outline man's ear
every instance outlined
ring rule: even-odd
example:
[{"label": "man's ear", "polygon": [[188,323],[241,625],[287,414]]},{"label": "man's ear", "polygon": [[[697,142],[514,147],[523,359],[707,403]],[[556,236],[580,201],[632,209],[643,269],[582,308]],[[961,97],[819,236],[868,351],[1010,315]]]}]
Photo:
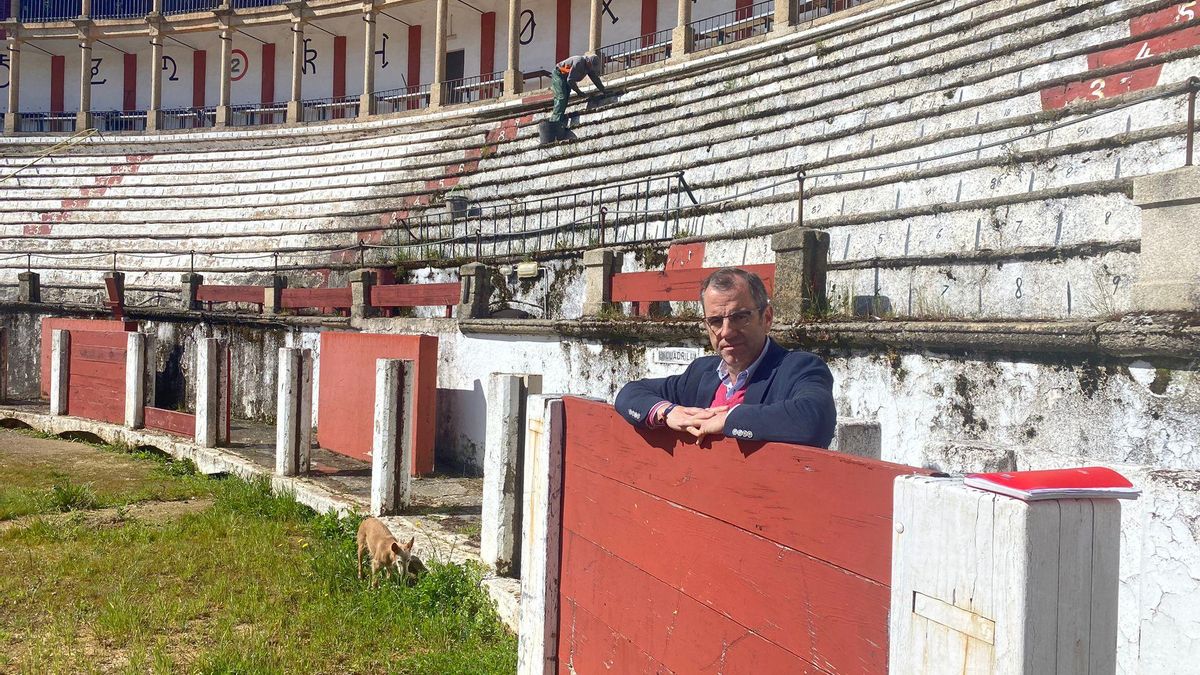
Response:
[{"label": "man's ear", "polygon": [[773,321],[773,305],[768,304],[763,312],[763,316],[764,326],[769,329]]}]

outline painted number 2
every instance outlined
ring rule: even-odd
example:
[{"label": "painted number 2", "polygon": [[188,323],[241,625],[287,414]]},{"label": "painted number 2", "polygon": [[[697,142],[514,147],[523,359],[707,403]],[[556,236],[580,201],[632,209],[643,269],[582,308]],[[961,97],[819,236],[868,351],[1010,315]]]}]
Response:
[{"label": "painted number 2", "polygon": [[168,81],[178,81],[179,79],[177,75],[177,64],[173,57],[163,55],[161,70],[165,72],[169,71]]}]

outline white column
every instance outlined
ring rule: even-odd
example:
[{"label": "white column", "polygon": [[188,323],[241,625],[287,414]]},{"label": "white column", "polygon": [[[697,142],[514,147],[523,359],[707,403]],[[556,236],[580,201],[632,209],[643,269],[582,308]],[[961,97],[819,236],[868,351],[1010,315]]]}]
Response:
[{"label": "white column", "polygon": [[76,121],[76,130],[80,131],[91,126],[91,93],[92,45],[90,37],[82,37],[79,42],[80,52],[79,108]]},{"label": "white column", "polygon": [[296,348],[280,348],[277,390],[276,455],[276,473],[285,476],[304,475],[310,470],[312,389],[312,351]]},{"label": "white column", "polygon": [[377,359],[372,461],[371,498],[370,513],[377,516],[394,513],[409,505],[411,496],[412,439],[405,422],[413,419],[414,362],[410,360],[392,359]]},{"label": "white column", "polygon": [[150,72],[150,103],[147,112],[147,131],[157,131],[160,125],[159,114],[161,109],[162,91],[162,63],[164,40],[161,34],[155,33],[150,37],[151,51],[149,68]]},{"label": "white column", "polygon": [[589,53],[598,53],[601,47],[602,33],[602,0],[591,0],[589,24],[589,45],[588,49]]},{"label": "white column", "polygon": [[891,672],[936,675],[956,673],[990,673],[1005,675],[1115,673],[1120,507],[1116,500],[1048,500],[1028,502],[965,487],[961,480],[906,476],[895,479],[889,662]]},{"label": "white column", "polygon": [[516,519],[516,499],[520,481],[517,472],[520,449],[523,393],[522,378],[518,375],[492,373],[488,384],[487,399],[480,555],[483,562],[502,575],[509,575],[514,561],[516,531],[521,525]]},{"label": "white column", "polygon": [[218,33],[220,43],[219,66],[219,87],[218,106],[215,112],[215,126],[228,126],[230,113],[231,89],[232,46],[234,31],[227,26],[223,26]]},{"label": "white column", "polygon": [[221,352],[219,340],[215,338],[205,338],[197,342],[196,351],[195,442],[202,447],[215,447],[218,443],[218,426],[221,420],[219,411],[221,407],[220,384],[220,360]]},{"label": "white column", "polygon": [[521,4],[520,0],[508,0],[508,29],[507,66],[504,76],[504,94],[509,95],[517,95],[522,92],[524,79],[520,64],[520,26]]},{"label": "white column", "polygon": [[300,121],[301,114],[302,84],[304,45],[304,22],[297,17],[291,23],[292,39],[291,85],[286,118],[287,123],[296,123]]},{"label": "white column", "polygon": [[446,31],[448,19],[448,0],[436,0],[434,47],[434,73],[431,91],[430,107],[436,107],[443,104],[443,91],[445,79],[446,43],[447,45]]},{"label": "white column", "polygon": [[359,117],[365,117],[375,113],[375,61],[376,27],[377,15],[372,4],[365,4],[362,18],[364,23],[363,76],[363,86],[359,104]]},{"label": "white column", "polygon": [[6,43],[9,57],[9,84],[7,92],[7,112],[4,125],[4,132],[10,134],[16,131],[17,114],[20,110],[19,99],[20,63],[21,41],[10,35]]},{"label": "white column", "polygon": [[[692,20],[692,8],[693,0],[678,0],[677,7],[677,24],[672,33],[672,58],[681,58],[693,50],[692,30],[689,25]],[[787,0],[776,0],[776,3],[786,3]]]},{"label": "white column", "polygon": [[144,425],[144,402],[145,398],[144,385],[145,380],[144,375],[146,359],[146,340],[144,334],[137,332],[128,332],[126,350],[125,391],[125,410],[124,415],[125,425],[132,429],[141,429]]},{"label": "white column", "polygon": [[521,567],[521,600],[519,612],[518,674],[523,675],[545,675],[556,672],[553,655],[557,640],[561,511],[561,497],[564,426],[563,403],[560,397],[535,395],[529,397],[527,404],[528,416],[523,483],[523,521]]},{"label": "white column", "polygon": [[50,403],[50,415],[60,416],[67,414],[68,402],[70,351],[70,333],[66,330],[57,329],[52,332],[51,362]]}]

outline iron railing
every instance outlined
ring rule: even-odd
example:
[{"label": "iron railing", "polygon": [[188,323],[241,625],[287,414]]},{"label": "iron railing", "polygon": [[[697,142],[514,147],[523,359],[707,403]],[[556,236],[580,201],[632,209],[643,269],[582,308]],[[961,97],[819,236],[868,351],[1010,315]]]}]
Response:
[{"label": "iron railing", "polygon": [[670,58],[672,46],[672,28],[659,31],[602,47],[599,51],[602,58],[604,74],[623,71],[635,67],[655,63]]},{"label": "iron railing", "polygon": [[353,96],[343,96],[314,99],[306,99],[301,102],[301,120],[307,122],[343,119],[352,119],[358,116],[360,97],[355,95]]},{"label": "iron railing", "polygon": [[233,126],[254,126],[286,123],[288,102],[284,102],[270,102],[258,104],[240,104],[231,106],[229,123]]},{"label": "iron railing", "polygon": [[54,133],[67,133],[74,132],[76,128],[76,113],[58,112],[19,112],[11,113],[16,115],[15,129],[19,132]]},{"label": "iron railing", "polygon": [[206,12],[213,11],[220,6],[220,0],[162,0],[162,13],[165,15],[198,12]]},{"label": "iron railing", "polygon": [[283,4],[283,0],[232,0],[232,8],[237,9],[252,8],[268,6],[278,4]]},{"label": "iron railing", "polygon": [[467,103],[501,97],[503,93],[503,79],[504,71],[490,72],[471,77],[467,77],[448,81],[443,83],[443,103]]},{"label": "iron railing", "polygon": [[35,23],[40,22],[49,22],[73,20],[81,16],[82,8],[82,0],[21,0],[19,18],[21,22]]},{"label": "iron railing", "polygon": [[393,250],[391,256],[384,255],[382,262],[473,257],[520,256],[553,250],[566,251],[596,246],[668,240],[680,234],[680,215],[685,195],[693,206],[696,201],[681,172],[643,178],[572,193],[515,203],[479,208],[463,204],[440,213],[425,213],[411,218],[397,219],[389,226],[380,248]]},{"label": "iron railing", "polygon": [[168,130],[214,127],[215,123],[215,106],[195,107],[163,109],[159,111],[159,129]]},{"label": "iron railing", "polygon": [[122,19],[143,17],[151,12],[153,4],[152,0],[93,0],[91,15],[93,19]]},{"label": "iron railing", "polygon": [[420,109],[428,107],[430,99],[430,85],[422,84],[375,92],[376,113],[381,114]]},{"label": "iron railing", "polygon": [[145,131],[147,124],[147,111],[94,111],[91,113],[92,119],[92,125],[97,129],[103,131]]},{"label": "iron railing", "polygon": [[767,33],[771,30],[774,19],[774,0],[765,0],[749,6],[694,21],[688,24],[693,36],[693,49],[697,51],[721,45],[729,44]]}]

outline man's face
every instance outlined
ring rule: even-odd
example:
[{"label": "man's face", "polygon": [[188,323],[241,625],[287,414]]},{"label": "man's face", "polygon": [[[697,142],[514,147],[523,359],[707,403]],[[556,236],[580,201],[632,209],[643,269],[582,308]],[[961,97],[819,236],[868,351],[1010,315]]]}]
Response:
[{"label": "man's face", "polygon": [[756,360],[762,350],[773,319],[773,312],[770,306],[760,313],[754,302],[748,284],[740,277],[731,291],[721,291],[709,286],[703,294],[704,321],[712,346],[733,373],[740,373]]}]

